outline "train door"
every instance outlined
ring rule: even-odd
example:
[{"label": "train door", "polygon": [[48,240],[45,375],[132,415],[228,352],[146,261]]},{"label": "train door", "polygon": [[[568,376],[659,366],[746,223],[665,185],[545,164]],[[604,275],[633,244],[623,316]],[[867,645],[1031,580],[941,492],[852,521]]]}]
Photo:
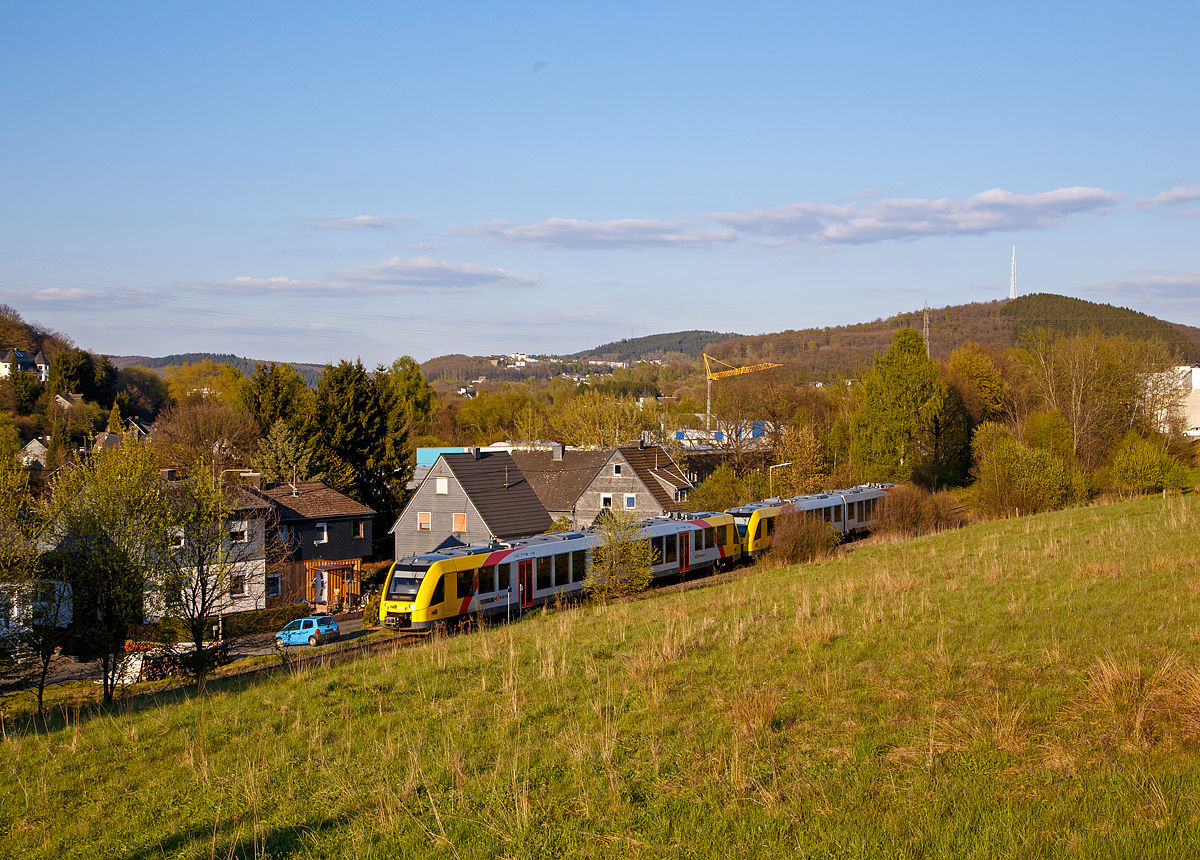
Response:
[{"label": "train door", "polygon": [[682,573],[688,572],[690,568],[690,546],[691,538],[689,532],[684,532],[677,535],[678,545],[678,557],[679,571]]},{"label": "train door", "polygon": [[533,560],[527,560],[518,562],[519,607],[523,608],[531,606],[533,602],[534,587]]}]

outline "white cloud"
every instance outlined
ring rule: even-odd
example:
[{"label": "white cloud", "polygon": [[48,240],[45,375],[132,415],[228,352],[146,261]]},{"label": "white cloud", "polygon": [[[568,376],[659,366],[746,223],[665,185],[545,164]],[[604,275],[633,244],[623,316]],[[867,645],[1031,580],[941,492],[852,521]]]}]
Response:
[{"label": "white cloud", "polygon": [[[1164,191],[1154,197],[1137,199],[1134,203],[1135,208],[1147,209],[1171,203],[1200,200],[1200,183],[1189,187],[1177,186],[1168,191]],[[1186,214],[1191,214],[1191,211],[1186,211]]]},{"label": "white cloud", "polygon": [[411,259],[396,257],[335,275],[331,280],[338,286],[361,289],[366,288],[382,291],[421,292],[475,292],[484,287],[523,287],[535,285],[540,279],[514,273],[503,269],[486,267],[473,264],[439,260],[426,256]]},{"label": "white cloud", "polygon": [[396,257],[348,271],[335,273],[323,280],[299,280],[281,276],[269,277],[240,276],[224,282],[195,282],[179,285],[190,291],[214,291],[243,296],[270,294],[294,295],[320,293],[347,296],[402,292],[421,293],[475,292],[486,287],[522,287],[535,285],[540,279],[510,272],[506,270],[422,256],[411,259]]},{"label": "white cloud", "polygon": [[379,229],[391,227],[402,222],[416,220],[410,216],[384,215],[380,216],[361,215],[350,217],[334,217],[319,226],[325,229],[335,229],[339,230],[352,229]]},{"label": "white cloud", "polygon": [[1198,300],[1197,292],[1200,288],[1200,270],[1190,271],[1176,271],[1156,269],[1141,269],[1145,274],[1104,282],[1081,285],[1079,289],[1086,292],[1127,292],[1138,296],[1168,299],[1182,299],[1192,301]]},{"label": "white cloud", "polygon": [[37,290],[14,290],[1,292],[19,296],[22,301],[31,301],[53,308],[57,311],[109,311],[117,309],[128,309],[156,307],[162,303],[162,296],[151,291],[126,289],[87,289],[75,287],[73,288],[48,288]]},{"label": "white cloud", "polygon": [[715,213],[707,217],[744,232],[824,245],[858,245],[890,240],[953,235],[980,235],[992,232],[1043,228],[1062,223],[1067,215],[1089,211],[1106,211],[1122,199],[1120,195],[1095,188],[1074,187],[1028,195],[1021,195],[995,188],[967,198],[945,198],[934,200],[919,198],[891,198],[860,207],[855,204],[800,203],[735,213]]},{"label": "white cloud", "polygon": [[505,244],[524,245],[548,249],[568,249],[581,250],[678,247],[696,249],[718,248],[736,241],[734,230],[706,228],[681,220],[655,220],[623,219],[608,221],[590,221],[575,219],[552,218],[541,222],[513,226],[508,221],[497,220],[469,226],[455,227],[446,232],[456,235],[484,236]]}]

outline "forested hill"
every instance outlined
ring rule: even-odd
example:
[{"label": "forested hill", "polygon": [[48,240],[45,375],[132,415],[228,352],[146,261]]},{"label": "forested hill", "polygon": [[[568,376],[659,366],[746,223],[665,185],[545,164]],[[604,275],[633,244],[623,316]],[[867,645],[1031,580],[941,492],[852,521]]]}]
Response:
[{"label": "forested hill", "polygon": [[691,330],[625,339],[609,343],[568,356],[573,359],[600,359],[618,361],[632,361],[646,357],[675,356],[683,355],[695,359],[710,345],[742,336],[738,334],[699,330]]},{"label": "forested hill", "polygon": [[[134,365],[139,365],[158,372],[170,365],[178,365],[196,363],[206,360],[214,363],[231,365],[250,377],[259,366],[270,362],[240,357],[230,354],[198,353],[170,355],[156,358],[143,356],[109,356],[110,361],[119,369]],[[323,369],[322,365],[304,364],[290,364],[292,368],[305,379],[309,386],[314,386]]]},{"label": "forested hill", "polygon": [[[1074,334],[1096,330],[1107,335],[1121,334],[1140,339],[1156,337],[1173,346],[1183,359],[1190,362],[1200,360],[1200,343],[1184,332],[1191,327],[1181,327],[1134,310],[1050,294],[1031,294],[1006,303],[999,311],[1000,315],[1013,319],[1013,338],[1017,342],[1040,327]],[[1200,330],[1190,329],[1199,335]]]},{"label": "forested hill", "polygon": [[[1174,346],[1183,361],[1200,362],[1200,329],[1169,323],[1136,311],[1062,296],[1035,294],[1015,299],[929,309],[931,355],[936,359],[944,359],[963,342],[972,341],[993,349],[1002,350],[1016,345],[1021,333],[1040,327],[1072,333],[1097,329],[1107,334],[1123,334],[1139,338],[1156,336]],[[923,328],[923,309],[855,325],[787,331],[779,333],[735,338],[713,346],[709,353],[732,363],[746,364],[755,361],[773,361],[818,380],[847,376],[871,361],[876,352],[886,351],[896,330],[904,327]]]}]

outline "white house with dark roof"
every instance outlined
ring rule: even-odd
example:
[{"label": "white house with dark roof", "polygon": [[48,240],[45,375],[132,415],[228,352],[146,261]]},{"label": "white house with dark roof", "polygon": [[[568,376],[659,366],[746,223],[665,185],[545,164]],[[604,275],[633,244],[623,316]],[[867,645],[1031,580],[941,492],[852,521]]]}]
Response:
[{"label": "white house with dark roof", "polygon": [[49,363],[40,350],[34,356],[24,350],[10,349],[0,354],[0,378],[7,377],[13,367],[19,372],[31,372],[35,374],[40,382],[45,383],[48,377],[49,369]]}]

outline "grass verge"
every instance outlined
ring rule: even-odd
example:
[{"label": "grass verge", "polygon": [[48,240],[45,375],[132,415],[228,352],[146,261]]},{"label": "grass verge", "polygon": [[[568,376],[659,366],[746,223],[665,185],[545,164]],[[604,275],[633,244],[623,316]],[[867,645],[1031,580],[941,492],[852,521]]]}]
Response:
[{"label": "grass verge", "polygon": [[1200,795],[1200,622],[1200,498],[1190,496],[1122,503],[988,523],[912,541],[880,541],[821,564],[761,571],[718,586],[614,605],[536,614],[520,625],[479,631],[329,668],[213,681],[204,697],[181,689],[107,709],[59,706],[47,725],[7,724],[0,742],[0,855],[26,857],[611,857],[702,857],[733,852],[750,857],[1182,856],[1200,839],[1196,802]]}]

